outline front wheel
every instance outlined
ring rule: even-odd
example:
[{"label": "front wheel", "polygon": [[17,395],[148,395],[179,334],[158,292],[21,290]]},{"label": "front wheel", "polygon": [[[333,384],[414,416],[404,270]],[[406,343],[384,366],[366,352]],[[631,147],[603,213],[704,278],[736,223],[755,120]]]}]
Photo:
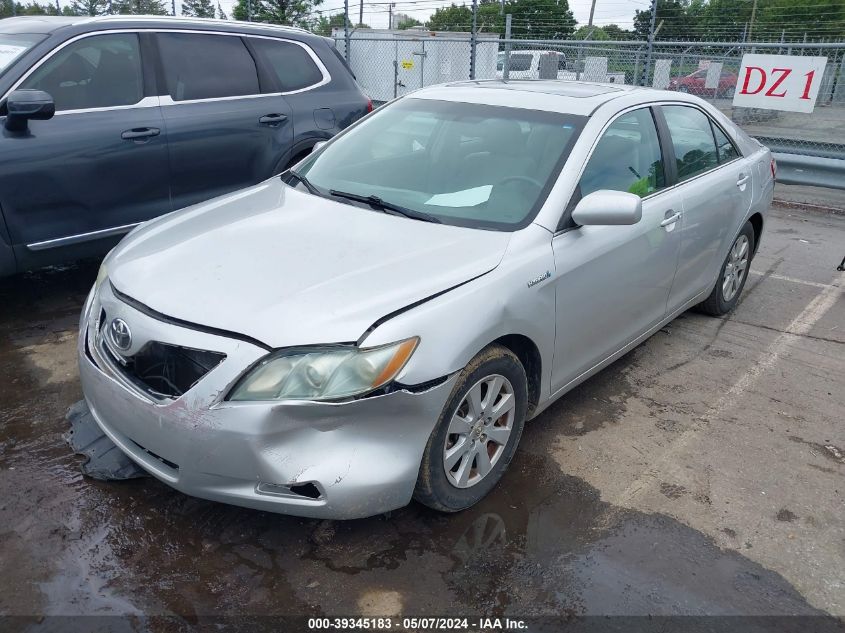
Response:
[{"label": "front wheel", "polygon": [[735,239],[726,257],[715,285],[707,299],[698,306],[704,313],[714,316],[721,316],[733,310],[737,304],[747,278],[754,249],[754,229],[749,220],[744,226]]},{"label": "front wheel", "polygon": [[416,500],[434,509],[446,512],[457,512],[476,504],[494,488],[513,457],[523,429],[527,408],[527,379],[523,366],[511,351],[499,345],[491,345],[476,356],[461,373],[425,448],[414,496]]}]

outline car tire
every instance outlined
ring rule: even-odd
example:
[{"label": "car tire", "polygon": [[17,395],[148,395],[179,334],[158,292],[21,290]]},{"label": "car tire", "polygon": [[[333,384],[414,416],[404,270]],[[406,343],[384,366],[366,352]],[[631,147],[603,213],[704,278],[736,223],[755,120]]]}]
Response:
[{"label": "car tire", "polygon": [[418,502],[441,512],[457,512],[475,505],[496,486],[514,455],[524,426],[528,403],[528,390],[525,370],[515,354],[503,346],[491,345],[483,350],[461,371],[424,450],[414,495]]},{"label": "car tire", "polygon": [[677,90],[681,93],[688,94],[690,91],[688,87],[684,85],[680,85]]},{"label": "car tire", "polygon": [[728,253],[720,270],[719,276],[710,294],[705,301],[698,305],[699,310],[712,316],[721,316],[733,310],[737,304],[747,278],[754,252],[755,238],[753,226],[749,220],[743,227],[732,243]]}]

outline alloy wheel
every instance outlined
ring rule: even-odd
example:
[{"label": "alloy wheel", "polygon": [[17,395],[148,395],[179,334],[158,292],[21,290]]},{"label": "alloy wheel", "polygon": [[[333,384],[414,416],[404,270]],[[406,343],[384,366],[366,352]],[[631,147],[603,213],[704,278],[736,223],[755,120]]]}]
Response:
[{"label": "alloy wheel", "polygon": [[736,295],[743,281],[749,261],[749,241],[746,235],[740,235],[735,241],[731,249],[725,266],[722,283],[722,294],[725,302],[730,302]]},{"label": "alloy wheel", "polygon": [[450,483],[459,488],[468,488],[477,484],[487,476],[502,456],[513,429],[516,408],[514,390],[511,383],[506,377],[497,374],[483,378],[470,388],[451,418],[444,447],[443,460],[445,472]]}]

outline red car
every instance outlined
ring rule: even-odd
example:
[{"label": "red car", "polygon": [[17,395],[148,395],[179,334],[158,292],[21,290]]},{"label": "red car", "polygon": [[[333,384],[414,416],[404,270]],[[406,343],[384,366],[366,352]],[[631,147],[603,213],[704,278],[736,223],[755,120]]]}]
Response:
[{"label": "red car", "polygon": [[[713,96],[713,89],[704,87],[707,75],[707,69],[700,69],[686,76],[670,80],[669,89],[692,94],[709,96]],[[728,98],[733,96],[737,82],[737,75],[731,72],[723,71],[720,77],[717,92],[717,96]]]}]

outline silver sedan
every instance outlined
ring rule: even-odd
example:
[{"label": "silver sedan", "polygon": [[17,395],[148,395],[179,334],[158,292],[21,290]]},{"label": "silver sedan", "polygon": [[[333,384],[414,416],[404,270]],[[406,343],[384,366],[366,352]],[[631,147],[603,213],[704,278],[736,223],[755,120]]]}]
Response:
[{"label": "silver sedan", "polygon": [[677,93],[575,82],[489,82],[462,83],[424,89],[387,105],[340,134],[288,172],[257,185],[162,217],[135,229],[106,259],[82,314],[78,353],[85,398],[100,427],[125,453],[154,476],[186,494],[264,510],[315,517],[354,518],[388,511],[416,500],[441,511],[459,511],[479,501],[499,482],[515,453],[524,425],[558,398],[693,306],[717,316],[736,306],[760,240],[773,192],[775,167],[770,152],[701,99]]}]

